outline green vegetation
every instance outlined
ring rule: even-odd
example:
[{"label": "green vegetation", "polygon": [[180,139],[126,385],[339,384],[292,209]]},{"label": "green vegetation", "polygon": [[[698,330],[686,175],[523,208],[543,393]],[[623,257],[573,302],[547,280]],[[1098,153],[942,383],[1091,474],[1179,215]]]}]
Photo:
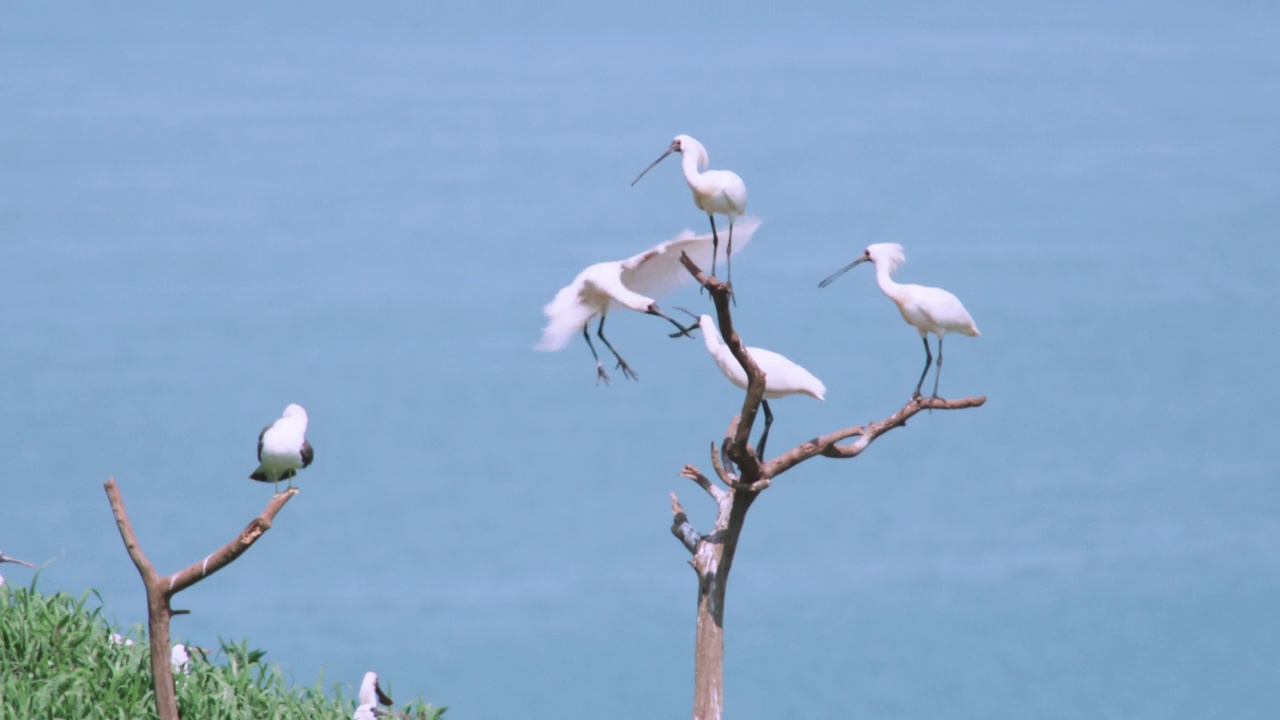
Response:
[{"label": "green vegetation", "polygon": [[[102,616],[101,597],[91,591],[76,599],[64,593],[45,595],[29,588],[0,587],[0,719],[61,718],[72,720],[117,719],[121,720],[156,719],[146,641],[123,642]],[[271,720],[350,718],[355,710],[355,699],[344,699],[337,685],[331,697],[325,694],[322,678],[312,687],[288,686],[277,666],[262,663],[264,652],[226,641],[206,659],[195,652],[187,675],[176,673],[176,687],[179,711],[184,718],[202,719]],[[417,701],[399,711],[414,720],[438,720],[445,710]]]}]

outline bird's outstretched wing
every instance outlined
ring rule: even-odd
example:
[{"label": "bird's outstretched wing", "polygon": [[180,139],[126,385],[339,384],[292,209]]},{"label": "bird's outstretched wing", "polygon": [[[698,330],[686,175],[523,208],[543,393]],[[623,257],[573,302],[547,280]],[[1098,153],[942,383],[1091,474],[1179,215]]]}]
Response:
[{"label": "bird's outstretched wing", "polygon": [[[712,233],[696,234],[691,230],[685,230],[678,236],[622,262],[622,283],[635,292],[654,298],[661,297],[692,278],[679,260],[681,253],[687,253],[692,261],[705,271],[709,272],[712,258],[713,238]],[[734,255],[738,254],[751,239],[761,222],[757,217],[743,217],[734,224]],[[728,228],[719,231],[722,246],[727,243]]]},{"label": "bird's outstretched wing", "polygon": [[560,290],[552,300],[544,308],[544,313],[548,319],[548,323],[544,329],[541,338],[533,349],[540,351],[558,351],[567,345],[575,334],[579,333],[586,324],[596,313],[597,309],[585,303],[582,294],[585,283],[581,274],[574,282]]}]

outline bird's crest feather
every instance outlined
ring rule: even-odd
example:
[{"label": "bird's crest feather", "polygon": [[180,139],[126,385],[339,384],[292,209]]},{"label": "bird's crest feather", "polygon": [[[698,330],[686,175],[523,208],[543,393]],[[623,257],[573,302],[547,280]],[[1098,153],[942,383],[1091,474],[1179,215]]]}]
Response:
[{"label": "bird's crest feather", "polygon": [[867,251],[872,259],[878,266],[883,265],[891,275],[906,263],[904,250],[901,244],[893,243],[876,243],[867,247]]}]

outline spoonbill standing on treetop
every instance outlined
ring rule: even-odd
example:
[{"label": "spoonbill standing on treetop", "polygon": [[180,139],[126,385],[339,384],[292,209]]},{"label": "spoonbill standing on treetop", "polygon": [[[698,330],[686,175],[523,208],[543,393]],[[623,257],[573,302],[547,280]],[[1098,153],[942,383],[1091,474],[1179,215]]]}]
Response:
[{"label": "spoonbill standing on treetop", "polygon": [[711,275],[715,274],[718,245],[718,235],[714,219],[715,214],[727,215],[729,224],[729,234],[726,253],[727,281],[731,287],[731,259],[733,248],[735,218],[742,216],[746,212],[747,194],[745,184],[736,173],[726,170],[711,170],[702,172],[709,164],[709,156],[704,146],[694,138],[682,134],[676,136],[667,150],[632,181],[632,187],[653,167],[674,152],[682,153],[682,169],[684,177],[692,192],[695,205],[708,214],[712,230],[712,250]]},{"label": "spoonbill standing on treetop", "polygon": [[[25,566],[31,568],[36,568],[34,564],[6,555],[2,552],[0,552],[0,563],[4,563],[7,562]],[[4,586],[5,582],[3,576],[0,576],[0,586]]]},{"label": "spoonbill standing on treetop", "polygon": [[822,281],[818,287],[824,288],[845,272],[863,262],[870,261],[875,265],[877,282],[881,290],[897,305],[904,320],[918,330],[926,350],[926,364],[912,397],[920,397],[922,384],[933,360],[927,338],[930,332],[938,338],[938,351],[933,398],[938,398],[938,384],[942,362],[942,341],[945,334],[954,332],[973,337],[980,334],[971,316],[957,297],[944,289],[910,284],[899,284],[890,277],[906,261],[902,245],[894,243],[878,243],[868,246],[860,257]]},{"label": "spoonbill standing on treetop", "polygon": [[[826,386],[809,371],[780,354],[758,347],[746,347],[747,353],[765,375],[765,391],[762,405],[765,415],[765,425],[757,450],[757,455],[763,459],[768,432],[774,418],[767,400],[797,394],[807,395],[821,401],[825,397]],[[706,347],[725,377],[734,385],[745,390],[748,385],[748,374],[723,341],[717,327],[709,315],[704,314],[698,317],[698,325],[702,332]]]},{"label": "spoonbill standing on treetop", "polygon": [[[560,290],[544,310],[548,322],[534,350],[557,351],[566,346],[575,333],[581,332],[593,355],[597,366],[597,384],[602,380],[608,383],[609,379],[588,333],[588,323],[597,316],[601,317],[596,334],[613,354],[625,377],[636,379],[637,375],[602,334],[607,312],[618,307],[626,307],[638,312],[659,316],[674,324],[684,336],[689,331],[660,310],[653,298],[673,290],[691,277],[679,259],[683,252],[696,264],[703,266],[714,253],[714,236],[686,230],[676,237],[625,260],[597,263],[583,270],[571,283]],[[744,218],[739,233],[740,249],[748,243],[761,222],[755,218]]]},{"label": "spoonbill standing on treetop", "polygon": [[314,450],[305,437],[309,419],[304,408],[296,404],[290,404],[285,409],[281,417],[261,431],[258,441],[258,458],[261,464],[249,477],[260,482],[274,482],[277,494],[279,480],[290,479],[289,488],[293,487],[292,480],[298,469],[308,467],[314,457]]}]

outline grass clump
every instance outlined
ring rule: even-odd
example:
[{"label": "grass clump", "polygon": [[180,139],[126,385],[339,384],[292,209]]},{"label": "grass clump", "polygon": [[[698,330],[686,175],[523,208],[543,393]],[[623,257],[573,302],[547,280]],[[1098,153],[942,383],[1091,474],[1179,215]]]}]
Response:
[{"label": "grass clump", "polygon": [[[101,597],[89,590],[78,599],[61,592],[49,596],[29,588],[0,587],[0,718],[62,718],[80,720],[156,720],[146,641],[121,638],[103,617]],[[247,643],[220,642],[221,647],[208,658],[195,651],[187,673],[174,672],[179,713],[184,717],[205,720],[310,720],[320,718],[351,718],[355,708],[355,699],[344,699],[338,685],[331,696],[324,691],[322,678],[309,688],[287,684],[278,666],[263,662],[264,651],[250,649]],[[445,711],[418,700],[398,712],[414,720],[438,720]]]}]

